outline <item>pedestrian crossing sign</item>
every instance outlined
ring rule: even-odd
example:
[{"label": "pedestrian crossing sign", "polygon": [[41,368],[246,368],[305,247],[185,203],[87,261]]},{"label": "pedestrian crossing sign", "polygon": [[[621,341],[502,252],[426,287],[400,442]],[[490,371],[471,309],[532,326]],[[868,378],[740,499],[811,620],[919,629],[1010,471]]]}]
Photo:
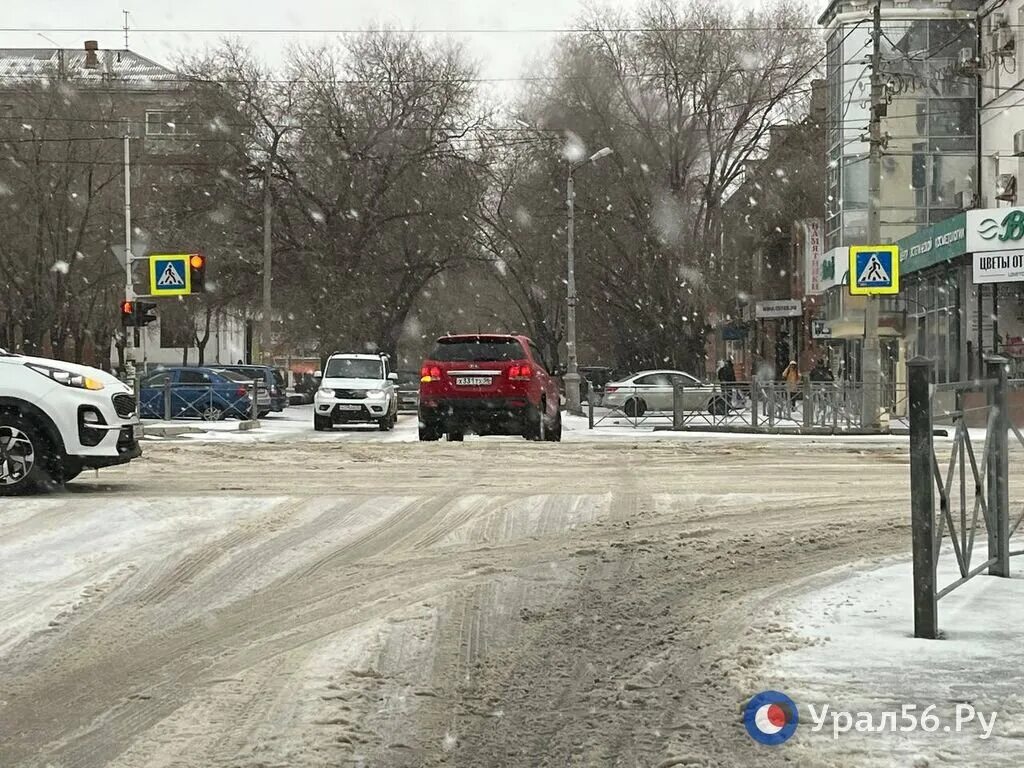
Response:
[{"label": "pedestrian crossing sign", "polygon": [[880,245],[878,246],[851,246],[849,250],[850,267],[849,272],[850,277],[849,284],[851,295],[886,295],[899,293],[899,250],[897,245]]},{"label": "pedestrian crossing sign", "polygon": [[191,280],[191,271],[189,267],[189,254],[158,254],[149,256],[150,272],[150,296],[169,296],[188,295],[192,293]]}]

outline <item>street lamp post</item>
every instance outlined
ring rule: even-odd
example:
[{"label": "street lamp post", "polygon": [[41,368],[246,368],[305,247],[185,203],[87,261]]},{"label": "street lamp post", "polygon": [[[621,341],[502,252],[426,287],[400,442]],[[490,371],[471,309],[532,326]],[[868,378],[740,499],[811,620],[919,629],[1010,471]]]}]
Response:
[{"label": "street lamp post", "polygon": [[576,326],[576,309],[577,297],[575,277],[574,232],[574,172],[588,162],[593,163],[613,153],[611,148],[605,147],[592,154],[587,161],[569,162],[567,181],[567,207],[568,213],[567,234],[567,366],[564,381],[569,412],[576,414],[582,413],[578,367]]}]

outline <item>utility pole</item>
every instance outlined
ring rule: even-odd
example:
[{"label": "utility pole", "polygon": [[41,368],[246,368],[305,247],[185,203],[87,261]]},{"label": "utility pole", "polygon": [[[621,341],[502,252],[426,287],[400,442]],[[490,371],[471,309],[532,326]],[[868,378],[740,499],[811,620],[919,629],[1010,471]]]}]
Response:
[{"label": "utility pole", "polygon": [[567,369],[564,381],[569,413],[581,413],[580,382],[576,344],[576,305],[577,299],[575,277],[574,236],[574,177],[575,165],[570,161],[568,170],[567,187],[567,207],[568,211],[567,234]]},{"label": "utility pole", "polygon": [[[134,255],[132,251],[131,192],[130,165],[130,130],[126,127],[123,139],[124,193],[124,226],[125,248],[125,301],[135,301],[135,295],[132,276]],[[125,331],[126,369],[126,377],[134,377],[134,348],[139,346],[139,330],[137,326],[132,329],[131,337]]]},{"label": "utility pole", "polygon": [[273,160],[271,156],[267,162],[265,170],[263,204],[263,274],[262,297],[262,311],[260,341],[260,355],[264,364],[271,364],[270,357],[270,352],[272,328],[271,318],[272,310],[272,221],[273,205],[271,187],[271,177]]},{"label": "utility pole", "polygon": [[574,172],[587,162],[593,163],[614,153],[610,147],[605,147],[592,154],[586,161],[569,162],[567,182],[567,208],[568,212],[567,235],[567,370],[563,380],[566,392],[567,407],[570,413],[582,414],[580,386],[580,378],[578,370],[576,323],[576,311],[577,297],[575,275],[574,230]]},{"label": "utility pole", "polygon": [[[887,101],[882,81],[881,66],[881,0],[875,0],[872,17],[872,40],[870,94],[871,104],[869,130],[868,188],[868,216],[867,239],[870,245],[880,245],[881,233],[880,217],[881,167],[883,140],[881,129],[881,118],[885,114]],[[864,330],[862,349],[862,375],[863,397],[862,426],[866,429],[878,429],[879,423],[880,383],[879,305],[877,296],[869,295],[865,297]]]}]

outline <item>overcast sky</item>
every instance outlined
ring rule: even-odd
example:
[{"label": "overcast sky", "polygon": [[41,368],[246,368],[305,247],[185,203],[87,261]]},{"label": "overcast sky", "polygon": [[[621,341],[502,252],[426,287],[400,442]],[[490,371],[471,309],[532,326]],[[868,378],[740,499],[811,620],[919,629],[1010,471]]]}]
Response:
[{"label": "overcast sky", "polygon": [[[129,32],[129,47],[161,63],[171,63],[182,50],[196,50],[216,43],[222,33],[147,32],[143,29],[225,29],[256,28],[316,30],[354,28],[383,24],[399,28],[501,30],[461,34],[480,65],[483,78],[512,78],[522,75],[524,67],[543,53],[558,35],[513,30],[562,28],[572,26],[582,7],[581,0],[1,0],[0,27],[28,29],[0,33],[0,47],[52,47],[52,43],[39,36],[37,29],[62,47],[79,48],[86,39],[98,39],[101,48],[123,47],[123,9],[130,10],[129,25],[139,30]],[[280,63],[284,48],[291,43],[319,44],[333,37],[319,32],[237,35],[261,50],[269,64]],[[631,10],[642,0],[615,0],[614,7]]]}]

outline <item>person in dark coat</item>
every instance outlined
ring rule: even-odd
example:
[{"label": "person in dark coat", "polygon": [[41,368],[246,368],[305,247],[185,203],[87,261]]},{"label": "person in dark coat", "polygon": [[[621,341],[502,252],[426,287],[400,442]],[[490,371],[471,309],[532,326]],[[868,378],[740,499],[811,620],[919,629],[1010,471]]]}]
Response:
[{"label": "person in dark coat", "polygon": [[824,359],[818,359],[815,364],[809,375],[812,382],[830,382],[834,380],[831,370],[828,368]]}]

